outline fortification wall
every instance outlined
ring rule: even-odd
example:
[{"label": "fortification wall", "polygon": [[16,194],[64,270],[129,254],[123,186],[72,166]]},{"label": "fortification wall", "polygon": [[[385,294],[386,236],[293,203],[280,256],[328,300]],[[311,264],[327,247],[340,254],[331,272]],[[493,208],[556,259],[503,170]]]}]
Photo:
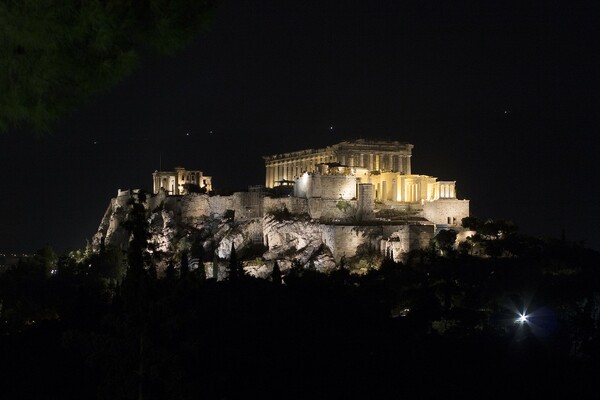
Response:
[{"label": "fortification wall", "polygon": [[176,202],[180,208],[182,220],[182,222],[190,224],[209,217],[212,213],[211,206],[209,200],[209,195],[192,193],[187,195],[179,197],[180,196],[172,196],[168,197],[168,203]]},{"label": "fortification wall", "polygon": [[233,210],[235,209],[232,196],[209,196],[208,199],[210,207],[211,215],[219,217],[223,216],[227,210]]},{"label": "fortification wall", "polygon": [[404,261],[406,254],[413,250],[426,249],[429,245],[430,241],[434,236],[434,224],[428,225],[395,225],[383,226],[384,233],[380,248],[382,254],[391,256],[395,262],[400,262]]},{"label": "fortification wall", "polygon": [[423,216],[430,221],[436,224],[441,224],[460,225],[462,218],[469,216],[469,200],[447,199],[439,199],[439,200],[424,203],[423,208]]},{"label": "fortification wall", "polygon": [[431,239],[435,236],[435,230],[434,225],[410,225],[409,246],[409,251],[413,250],[424,249],[428,247]]},{"label": "fortification wall", "polygon": [[[318,216],[311,214],[311,217],[329,221],[342,222],[347,221],[347,222],[355,220],[357,213],[357,200],[332,200],[321,199],[311,204],[311,211],[312,213],[316,209],[312,207],[312,204],[318,205]],[[318,199],[310,199],[314,201]]]},{"label": "fortification wall", "polygon": [[337,263],[339,263],[342,257],[347,258],[354,257],[361,249],[365,250],[370,247],[378,247],[378,241],[381,237],[382,233],[381,226],[363,226],[341,225],[330,225],[322,224],[323,236],[323,241],[330,249]]},{"label": "fortification wall", "polygon": [[363,184],[358,184],[359,190],[359,194],[357,204],[357,216],[359,220],[364,220],[371,219],[373,214],[373,184]]},{"label": "fortification wall", "polygon": [[295,180],[294,193],[296,197],[300,197],[310,199],[315,197],[319,197],[325,199],[339,199],[340,197],[344,199],[357,199],[356,184],[356,177],[349,175],[332,175],[306,174]]},{"label": "fortification wall", "polygon": [[306,198],[290,197],[275,198],[265,197],[263,200],[263,207],[265,213],[270,213],[278,211],[282,211],[285,207],[291,214],[308,214],[309,212],[308,202]]}]

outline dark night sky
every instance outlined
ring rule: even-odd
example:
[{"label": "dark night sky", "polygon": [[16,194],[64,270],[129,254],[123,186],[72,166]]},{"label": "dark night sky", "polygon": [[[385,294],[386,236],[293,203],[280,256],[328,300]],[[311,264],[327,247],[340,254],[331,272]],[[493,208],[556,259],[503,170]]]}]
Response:
[{"label": "dark night sky", "polygon": [[434,2],[412,1],[317,2],[225,0],[218,8],[212,30],[173,57],[149,59],[134,75],[63,119],[51,135],[41,137],[13,132],[0,137],[0,167],[4,176],[0,201],[0,251],[31,251],[47,243],[61,251],[80,247],[95,233],[106,207],[118,188],[151,188],[151,173],[158,168],[161,151],[163,170],[179,165],[212,175],[215,188],[241,189],[265,182],[262,155],[306,148],[316,148],[357,137],[393,139],[414,143],[413,172],[456,180],[459,198],[471,199],[471,214],[480,217],[512,218],[526,234],[558,237],[563,227],[569,240],[583,240],[589,246],[600,250],[600,237],[596,207],[600,185],[594,182],[599,173],[597,136],[599,123],[599,3],[545,2]]}]

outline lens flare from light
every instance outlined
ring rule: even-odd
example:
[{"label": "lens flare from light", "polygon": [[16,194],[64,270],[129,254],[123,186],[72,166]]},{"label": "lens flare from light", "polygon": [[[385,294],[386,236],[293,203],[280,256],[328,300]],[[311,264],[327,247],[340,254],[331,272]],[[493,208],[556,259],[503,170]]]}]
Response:
[{"label": "lens flare from light", "polygon": [[519,314],[519,317],[515,322],[522,324],[528,322],[528,315],[524,314]]}]

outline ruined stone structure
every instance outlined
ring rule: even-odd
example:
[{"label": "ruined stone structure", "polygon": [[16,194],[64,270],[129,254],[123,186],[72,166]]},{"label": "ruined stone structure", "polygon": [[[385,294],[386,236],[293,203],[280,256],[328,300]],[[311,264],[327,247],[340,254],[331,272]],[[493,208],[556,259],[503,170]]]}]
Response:
[{"label": "ruined stone structure", "polygon": [[[186,193],[185,186],[187,182],[212,190],[211,177],[204,176],[201,171],[188,171],[179,167],[173,172],[153,172],[153,195],[146,200],[153,242],[157,250],[169,255],[190,244],[185,241],[192,237],[203,237],[205,250],[209,250],[219,259],[226,259],[233,244],[240,253],[254,245],[264,245],[267,250],[261,257],[267,263],[278,262],[282,270],[294,264],[307,265],[311,263],[319,270],[330,271],[343,260],[351,263],[373,253],[400,261],[409,251],[426,247],[440,229],[459,229],[462,218],[469,216],[469,201],[456,199],[456,181],[438,181],[435,177],[411,173],[411,157],[412,145],[395,141],[356,141],[342,143],[317,150],[307,150],[264,157],[266,168],[266,186],[251,186],[247,192],[237,192],[229,196],[212,196],[200,193]],[[128,212],[128,200],[136,191],[120,190],[108,209],[94,239],[95,249],[103,241],[108,245],[127,246],[127,236],[122,224]],[[256,271],[266,269],[259,266]]]},{"label": "ruined stone structure", "polygon": [[328,163],[337,163],[351,167],[360,167],[370,171],[382,172],[387,171],[411,175],[411,157],[413,145],[396,141],[369,141],[360,139],[353,141],[346,141],[320,149],[310,149],[273,155],[263,157],[266,167],[266,174],[265,187],[270,188],[277,186],[280,181],[291,181],[299,177],[306,172],[311,173],[316,171],[319,164]]},{"label": "ruined stone structure", "polygon": [[169,195],[182,195],[187,193],[185,186],[188,184],[197,185],[201,188],[205,188],[208,192],[212,190],[212,178],[209,176],[205,176],[202,171],[189,171],[182,167],[176,167],[174,171],[155,171],[153,174],[153,193],[156,194],[163,188]]},{"label": "ruined stone structure", "polygon": [[457,200],[456,195],[456,181],[438,181],[436,177],[411,173],[410,161],[413,145],[394,141],[368,141],[361,139],[355,141],[341,143],[318,150],[306,150],[263,157],[265,161],[267,186],[284,183],[289,185],[290,174],[294,174],[294,196],[308,199],[311,218],[321,218],[331,216],[335,220],[335,207],[341,206],[340,201],[345,201],[351,214],[346,213],[346,218],[361,221],[368,220],[375,216],[378,209],[391,208],[422,217],[439,226],[438,230],[452,226],[457,227],[463,218],[469,216],[469,200]]}]

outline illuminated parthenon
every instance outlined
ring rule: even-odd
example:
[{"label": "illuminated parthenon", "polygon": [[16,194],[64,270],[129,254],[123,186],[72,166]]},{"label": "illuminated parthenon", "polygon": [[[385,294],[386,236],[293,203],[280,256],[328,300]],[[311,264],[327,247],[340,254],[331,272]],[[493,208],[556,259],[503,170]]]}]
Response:
[{"label": "illuminated parthenon", "polygon": [[270,189],[284,181],[292,181],[306,172],[311,173],[317,171],[317,165],[325,163],[337,163],[351,167],[361,167],[373,172],[393,172],[407,175],[411,175],[411,156],[413,145],[396,141],[375,141],[359,139],[352,141],[346,141],[320,149],[311,149],[272,155],[264,157],[266,169],[266,177],[265,186]]},{"label": "illuminated parthenon", "polygon": [[[368,141],[360,139],[353,141],[346,141],[321,149],[311,149],[263,157],[266,165],[266,186],[270,188],[281,185],[296,185],[295,195],[323,197],[321,193],[335,192],[335,197],[351,199],[359,197],[358,184],[372,184],[372,200],[411,203],[431,202],[442,199],[456,199],[455,181],[438,181],[436,177],[411,173],[411,154],[413,145],[396,141]],[[343,181],[335,177],[341,175],[351,176],[353,179]],[[341,181],[345,182],[343,187],[339,186]]]}]

